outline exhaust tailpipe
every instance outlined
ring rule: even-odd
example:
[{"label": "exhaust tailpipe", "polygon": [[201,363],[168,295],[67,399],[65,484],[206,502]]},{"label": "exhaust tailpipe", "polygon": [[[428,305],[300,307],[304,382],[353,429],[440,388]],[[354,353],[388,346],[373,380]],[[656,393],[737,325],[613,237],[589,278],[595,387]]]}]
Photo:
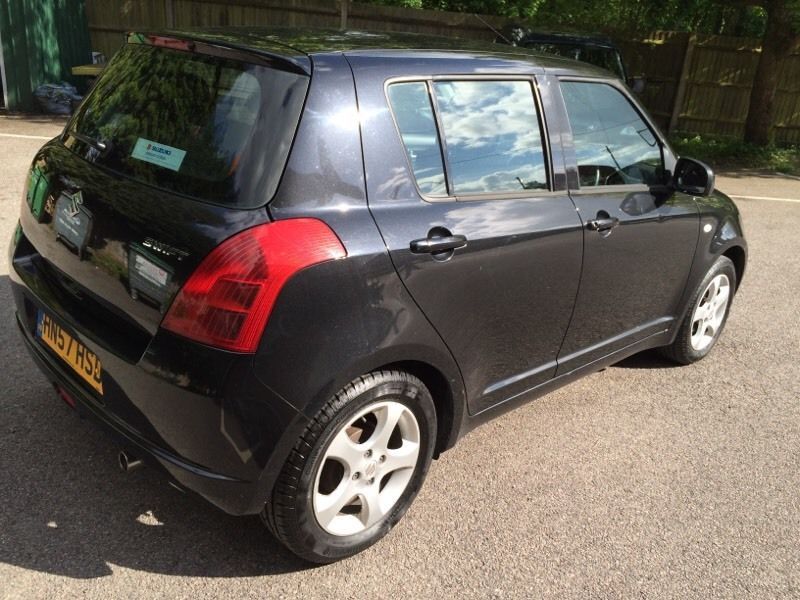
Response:
[{"label": "exhaust tailpipe", "polygon": [[143,466],[143,462],[135,457],[123,450],[118,453],[118,462],[120,469],[124,472],[130,472],[142,466]]}]

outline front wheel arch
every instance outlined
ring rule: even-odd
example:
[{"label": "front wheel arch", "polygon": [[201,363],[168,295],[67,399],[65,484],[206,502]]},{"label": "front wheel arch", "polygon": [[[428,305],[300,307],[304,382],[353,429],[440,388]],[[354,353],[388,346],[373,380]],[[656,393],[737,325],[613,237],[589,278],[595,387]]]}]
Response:
[{"label": "front wheel arch", "polygon": [[724,251],[721,255],[728,258],[733,262],[736,273],[736,290],[738,291],[744,274],[746,263],[746,253],[743,247],[738,245],[733,245]]}]

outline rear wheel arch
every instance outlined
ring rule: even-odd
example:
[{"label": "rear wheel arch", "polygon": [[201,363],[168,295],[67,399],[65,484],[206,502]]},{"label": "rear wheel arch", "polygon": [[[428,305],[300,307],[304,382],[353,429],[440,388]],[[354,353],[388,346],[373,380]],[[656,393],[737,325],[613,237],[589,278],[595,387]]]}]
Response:
[{"label": "rear wheel arch", "polygon": [[452,447],[457,439],[464,411],[464,404],[462,395],[454,394],[453,386],[440,370],[426,362],[414,360],[405,360],[391,363],[378,367],[376,371],[393,370],[404,371],[418,378],[428,389],[433,399],[437,415],[437,437],[434,449],[434,458],[438,457],[444,451]]},{"label": "rear wheel arch", "polygon": [[298,411],[298,417],[290,429],[285,432],[281,445],[281,450],[271,457],[269,465],[263,470],[258,492],[251,512],[260,511],[263,506],[264,500],[272,496],[277,476],[295,444],[310,420],[332,397],[354,381],[371,373],[383,371],[401,371],[414,376],[424,384],[432,396],[437,420],[437,431],[433,454],[434,459],[455,444],[461,431],[466,409],[466,399],[464,390],[460,380],[454,381],[449,380],[443,369],[423,360],[399,359],[392,357],[386,362],[374,361],[381,364],[363,364],[355,368],[349,373],[343,373],[344,381],[338,388],[334,388],[335,384],[323,390],[302,411]]}]

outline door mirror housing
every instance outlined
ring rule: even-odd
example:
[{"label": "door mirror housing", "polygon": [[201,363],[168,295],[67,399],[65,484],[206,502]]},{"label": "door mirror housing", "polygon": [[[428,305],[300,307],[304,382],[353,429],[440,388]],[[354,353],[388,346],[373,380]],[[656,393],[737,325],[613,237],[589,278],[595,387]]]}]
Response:
[{"label": "door mirror housing", "polygon": [[682,157],[676,162],[672,179],[672,185],[676,190],[694,196],[707,197],[715,190],[715,176],[713,171],[709,166],[702,162],[694,159]]}]

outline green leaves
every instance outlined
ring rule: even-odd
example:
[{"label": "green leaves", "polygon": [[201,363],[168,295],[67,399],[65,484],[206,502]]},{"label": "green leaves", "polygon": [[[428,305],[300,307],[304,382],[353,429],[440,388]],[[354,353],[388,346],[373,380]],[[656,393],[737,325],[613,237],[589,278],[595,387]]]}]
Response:
[{"label": "green leaves", "polygon": [[[733,1],[727,0],[607,0],[603,2],[588,2],[584,0],[371,0],[376,3],[403,7],[432,9],[502,16],[527,21],[538,28],[594,32],[603,30],[632,31],[671,30],[760,37],[764,32],[766,17],[765,8],[752,0]],[[789,3],[800,16],[800,0],[772,0]],[[764,5],[769,4],[771,0],[763,0]]]}]

